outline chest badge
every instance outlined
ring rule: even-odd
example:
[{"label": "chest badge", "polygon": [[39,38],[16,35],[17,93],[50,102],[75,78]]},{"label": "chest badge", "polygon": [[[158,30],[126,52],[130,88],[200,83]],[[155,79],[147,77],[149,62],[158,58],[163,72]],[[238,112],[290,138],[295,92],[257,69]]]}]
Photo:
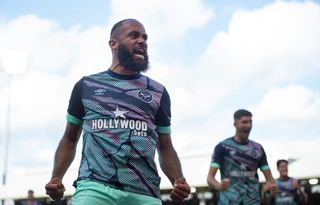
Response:
[{"label": "chest badge", "polygon": [[140,90],[138,93],[138,95],[139,99],[140,99],[144,102],[149,103],[151,102],[153,98],[152,99],[152,94],[147,90]]}]

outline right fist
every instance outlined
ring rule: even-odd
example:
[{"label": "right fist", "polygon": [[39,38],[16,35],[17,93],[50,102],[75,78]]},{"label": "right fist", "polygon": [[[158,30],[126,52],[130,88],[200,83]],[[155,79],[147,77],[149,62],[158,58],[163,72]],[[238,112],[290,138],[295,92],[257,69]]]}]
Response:
[{"label": "right fist", "polygon": [[190,187],[187,183],[184,177],[179,177],[181,178],[176,179],[174,185],[174,187],[170,195],[171,199],[175,201],[182,201],[189,196],[190,192],[191,192],[191,188]]},{"label": "right fist", "polygon": [[265,186],[266,191],[270,191],[273,196],[277,194],[279,191],[278,186],[274,183],[267,182]]},{"label": "right fist", "polygon": [[228,189],[230,182],[231,181],[227,178],[225,178],[221,180],[220,187],[220,191],[226,191]]},{"label": "right fist", "polygon": [[47,194],[54,200],[58,200],[62,199],[64,194],[65,188],[63,184],[62,183],[61,179],[57,178],[53,178],[45,185],[46,193]]}]

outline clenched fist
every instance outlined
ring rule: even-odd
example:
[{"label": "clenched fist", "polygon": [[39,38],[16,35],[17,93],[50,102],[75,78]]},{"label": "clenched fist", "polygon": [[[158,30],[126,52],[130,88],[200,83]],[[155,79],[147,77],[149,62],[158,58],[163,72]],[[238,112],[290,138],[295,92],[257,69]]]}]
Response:
[{"label": "clenched fist", "polygon": [[181,201],[188,197],[191,191],[191,189],[190,187],[187,183],[184,177],[182,177],[175,180],[175,181],[173,189],[170,195],[171,199],[175,201]]}]

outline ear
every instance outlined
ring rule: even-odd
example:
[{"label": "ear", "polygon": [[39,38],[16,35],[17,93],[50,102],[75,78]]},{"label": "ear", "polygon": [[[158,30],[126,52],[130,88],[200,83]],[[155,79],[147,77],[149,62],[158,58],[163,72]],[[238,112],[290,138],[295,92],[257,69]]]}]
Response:
[{"label": "ear", "polygon": [[117,45],[117,41],[113,39],[110,39],[109,41],[109,45],[111,49],[112,49],[116,48],[118,44]]}]

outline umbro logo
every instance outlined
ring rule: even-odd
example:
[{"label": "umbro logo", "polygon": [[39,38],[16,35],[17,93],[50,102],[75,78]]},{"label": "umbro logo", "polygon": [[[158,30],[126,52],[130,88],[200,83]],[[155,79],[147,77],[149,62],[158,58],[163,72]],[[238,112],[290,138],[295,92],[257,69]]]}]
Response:
[{"label": "umbro logo", "polygon": [[104,95],[104,92],[107,90],[103,89],[99,88],[101,89],[98,89],[94,91],[94,95],[99,95],[97,96]]}]

